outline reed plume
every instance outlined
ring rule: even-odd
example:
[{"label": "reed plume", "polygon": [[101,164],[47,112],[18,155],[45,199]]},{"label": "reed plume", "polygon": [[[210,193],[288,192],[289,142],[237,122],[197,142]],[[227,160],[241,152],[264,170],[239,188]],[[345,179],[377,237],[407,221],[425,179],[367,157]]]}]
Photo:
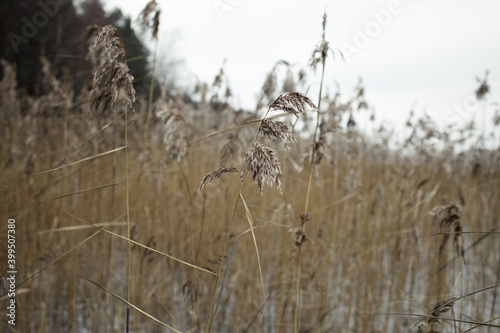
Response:
[{"label": "reed plume", "polygon": [[313,109],[317,109],[316,105],[306,96],[298,92],[292,92],[292,93],[280,95],[269,107],[269,111],[283,111],[284,113],[291,114],[295,115],[297,117],[301,114],[305,114],[306,106],[308,106]]},{"label": "reed plume", "polygon": [[179,100],[177,107],[173,106],[171,102],[166,104],[160,100],[157,104],[164,105],[168,105],[168,109],[164,109],[158,110],[156,114],[158,118],[162,119],[164,122],[164,131],[163,140],[167,154],[163,160],[163,168],[176,161],[179,162],[187,156],[188,152],[189,141],[187,131],[187,127],[185,118],[181,112],[182,102]]},{"label": "reed plume", "polygon": [[277,76],[278,68],[285,65],[289,69],[290,64],[284,60],[279,60],[275,64],[271,70],[267,75],[263,85],[261,89],[261,94],[256,106],[255,113],[263,107],[265,100],[267,100],[270,104],[276,94],[277,84]]},{"label": "reed plume", "polygon": [[221,149],[221,154],[220,165],[226,165],[231,163],[227,163],[233,159],[237,160],[237,155],[240,154],[242,144],[238,132],[234,133],[229,133]]},{"label": "reed plume", "polygon": [[439,222],[440,230],[443,234],[443,238],[439,250],[439,256],[441,257],[445,247],[452,234],[453,236],[453,241],[457,255],[462,257],[463,262],[465,263],[465,256],[464,243],[462,233],[461,213],[462,209],[460,205],[455,203],[453,204],[434,207],[431,211],[431,215],[433,215],[435,221]]},{"label": "reed plume", "polygon": [[271,187],[276,183],[276,187],[282,194],[281,181],[279,177],[282,173],[282,168],[274,150],[259,143],[255,142],[246,154],[245,161],[247,165],[247,171],[252,172],[252,178],[257,185],[259,194],[262,194],[264,183]]},{"label": "reed plume", "polygon": [[268,184],[271,188],[275,182],[277,188],[282,194],[280,175],[282,175],[282,168],[274,150],[256,141],[260,134],[271,139],[278,139],[287,149],[289,143],[296,142],[290,131],[288,126],[282,122],[266,119],[269,112],[276,111],[281,111],[287,114],[292,114],[297,117],[301,114],[305,114],[306,110],[306,106],[316,109],[314,103],[306,96],[298,92],[292,92],[292,93],[281,95],[273,101],[269,107],[265,117],[261,122],[256,138],[251,148],[246,154],[245,161],[247,165],[246,171],[242,173],[241,179],[244,179],[244,175],[248,171],[252,173],[252,178],[257,185],[259,194],[262,194],[264,184]]},{"label": "reed plume", "polygon": [[288,144],[296,142],[296,140],[290,131],[289,127],[284,123],[280,121],[276,121],[267,119],[263,119],[260,126],[260,130],[262,134],[272,140],[275,139],[281,142],[286,149],[290,149],[289,148]]},{"label": "reed plume", "polygon": [[425,322],[419,324],[417,328],[417,333],[440,333],[437,331],[433,330],[433,324],[438,323],[440,318],[444,314],[448,312],[453,309],[454,303],[459,299],[456,297],[451,297],[444,299],[437,302],[430,315]]},{"label": "reed plume", "polygon": [[132,83],[133,77],[129,73],[129,69],[126,60],[125,48],[121,38],[117,29],[113,25],[108,25],[98,29],[94,44],[94,48],[102,50],[100,56],[100,62],[97,69],[94,73],[93,80],[93,87],[90,93],[91,104],[89,109],[102,115],[106,112],[118,106],[123,106],[134,115],[135,111],[133,104],[135,101],[135,90]]},{"label": "reed plume", "polygon": [[151,30],[152,38],[156,40],[158,39],[158,35],[160,20],[160,16],[161,10],[158,5],[156,1],[152,0],[147,4],[143,10],[139,15],[138,20],[137,19],[139,25],[143,31]]},{"label": "reed plume", "polygon": [[196,194],[200,192],[204,187],[204,186],[209,184],[210,183],[215,180],[218,180],[223,174],[237,172],[238,170],[234,167],[227,166],[223,166],[209,173],[203,178],[199,187],[196,191]]}]

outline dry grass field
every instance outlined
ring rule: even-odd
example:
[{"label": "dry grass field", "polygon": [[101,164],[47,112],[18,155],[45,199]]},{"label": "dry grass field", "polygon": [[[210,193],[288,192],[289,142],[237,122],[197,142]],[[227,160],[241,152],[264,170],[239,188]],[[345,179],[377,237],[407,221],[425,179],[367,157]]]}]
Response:
[{"label": "dry grass field", "polygon": [[[234,110],[229,104],[215,105],[203,96],[198,104],[165,95],[148,103],[149,95],[135,97],[118,37],[110,27],[97,31],[103,45],[102,61],[95,67],[94,86],[74,97],[70,86],[54,76],[47,61],[44,74],[50,92],[36,99],[17,91],[13,65],[3,61],[4,75],[0,85],[1,130],[0,161],[0,234],[6,238],[8,218],[16,220],[17,304],[16,327],[10,326],[2,315],[1,332],[441,332],[495,332],[500,330],[500,229],[500,152],[462,143],[465,139],[474,142],[473,131],[464,130],[458,144],[448,139],[452,134],[431,129],[427,119],[410,119],[408,140],[396,147],[389,144],[385,131],[366,138],[352,123],[346,128],[339,125],[339,119],[364,102],[361,93],[344,105],[333,99],[291,93],[273,96],[259,114]],[[328,59],[322,50],[329,47],[323,36],[310,64],[320,69]],[[4,313],[8,287],[5,274],[0,288]],[[7,261],[7,242],[2,238],[2,273]],[[295,131],[297,119],[305,131]]]}]

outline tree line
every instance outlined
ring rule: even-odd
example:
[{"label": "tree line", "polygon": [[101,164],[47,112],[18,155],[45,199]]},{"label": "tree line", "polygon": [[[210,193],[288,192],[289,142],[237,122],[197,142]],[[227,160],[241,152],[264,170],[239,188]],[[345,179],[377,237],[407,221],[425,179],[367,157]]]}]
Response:
[{"label": "tree line", "polygon": [[[19,90],[34,97],[43,95],[46,89],[43,84],[43,75],[41,57],[48,59],[58,78],[66,74],[65,80],[71,80],[76,97],[84,86],[89,84],[92,76],[92,65],[87,56],[88,45],[85,39],[85,32],[89,26],[96,25],[101,26],[112,24],[118,29],[124,42],[128,59],[134,60],[129,62],[130,73],[136,78],[135,85],[142,85],[142,80],[148,80],[148,50],[132,26],[132,18],[125,16],[118,8],[106,14],[100,0],[45,0],[31,1],[3,0],[0,4],[0,58],[16,65],[17,71],[16,76]],[[4,76],[2,68],[0,75]]]}]

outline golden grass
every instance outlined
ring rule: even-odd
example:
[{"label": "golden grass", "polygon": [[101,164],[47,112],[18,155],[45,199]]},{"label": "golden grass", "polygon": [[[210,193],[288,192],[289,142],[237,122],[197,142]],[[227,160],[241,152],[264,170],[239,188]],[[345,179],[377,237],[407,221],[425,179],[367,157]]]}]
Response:
[{"label": "golden grass", "polygon": [[[450,159],[448,169],[442,168],[440,162],[413,163],[411,159],[392,153],[388,156],[367,151],[351,157],[343,143],[333,149],[334,167],[322,163],[312,183],[307,241],[302,243],[300,328],[315,331],[380,331],[409,329],[419,321],[409,316],[387,316],[383,314],[397,312],[426,314],[430,305],[440,300],[497,284],[499,253],[498,230],[500,173],[496,164],[485,161],[479,173],[473,173],[473,165]],[[181,332],[203,330],[207,319],[214,276],[152,251],[157,251],[215,273],[222,259],[222,278],[227,268],[228,257],[220,258],[225,238],[229,240],[231,263],[218,309],[213,318],[214,331],[288,331],[294,328],[296,229],[300,224],[308,174],[294,170],[300,152],[276,147],[282,166],[283,196],[273,190],[259,195],[250,181],[241,188],[246,205],[237,205],[231,235],[226,232],[241,189],[238,174],[228,173],[193,196],[207,170],[216,170],[224,140],[217,136],[192,144],[186,160],[161,167],[164,150],[161,140],[162,124],[157,123],[153,132],[151,155],[156,158],[144,165],[139,159],[142,134],[131,131],[129,154],[130,219],[132,228],[131,271],[131,305]],[[116,147],[112,132],[97,137],[85,154],[68,160],[67,167],[48,172],[73,149],[62,147],[60,119],[16,118],[12,128],[34,127],[42,134],[24,155],[13,154],[4,145],[1,151],[2,161],[13,160],[2,171],[2,219],[16,218],[20,281],[41,269],[38,274],[21,286],[30,292],[18,295],[21,331],[93,330],[106,331],[124,330],[124,305],[114,294],[125,299],[126,271],[124,263],[127,242],[111,234],[76,227],[122,218],[125,212],[123,151],[87,159]],[[443,236],[440,226],[429,214],[435,206],[459,201],[463,207],[461,217],[465,264],[451,242],[440,252]],[[454,307],[454,317],[483,323],[496,316],[494,289],[457,301]],[[130,325],[131,331],[161,331],[161,324],[133,312]],[[83,119],[69,118],[67,130],[73,133],[82,132]],[[16,131],[17,149],[24,150],[30,131]],[[259,251],[266,298],[262,299],[259,263],[255,253],[255,243]],[[32,175],[25,175],[25,154],[32,155]],[[248,232],[248,211],[251,215],[255,240]],[[445,320],[437,324],[445,331],[452,326]],[[121,138],[123,126],[113,128]],[[138,126],[143,119],[139,116],[132,128]],[[103,286],[106,292],[87,281]]]},{"label": "golden grass", "polygon": [[[403,147],[391,150],[383,132],[371,142],[353,129],[344,133],[338,125],[338,116],[350,109],[336,100],[319,100],[313,138],[292,132],[291,121],[266,118],[271,110],[306,118],[315,104],[302,93],[282,94],[271,102],[268,86],[263,92],[270,103],[264,119],[259,120],[226,107],[215,108],[205,101],[196,106],[163,96],[154,104],[136,103],[136,121],[128,121],[127,112],[110,117],[108,111],[132,110],[131,78],[125,69],[125,54],[100,64],[90,102],[96,112],[89,113],[86,102],[69,105],[66,86],[50,74],[49,65],[45,63],[53,92],[37,101],[15,92],[15,77],[9,74],[0,83],[2,126],[0,189],[0,220],[16,219],[16,256],[18,268],[18,324],[15,328],[20,331],[162,332],[166,330],[184,332],[335,332],[462,331],[498,329],[500,256],[499,227],[500,211],[500,173],[498,151],[472,150],[453,155],[450,145],[438,150],[429,139],[438,137],[429,120],[419,121]],[[321,63],[323,73],[328,47],[324,34],[310,62],[314,68]],[[117,42],[108,44],[110,55],[121,47],[115,32],[107,26],[105,35]],[[104,72],[114,67],[124,78],[105,84],[111,77]],[[361,86],[352,103],[365,104]],[[0,300],[6,300],[4,284],[0,284]],[[0,223],[0,234],[6,235],[7,223]],[[265,183],[280,190],[262,191]],[[244,180],[248,171],[257,185]],[[0,262],[6,263],[6,251],[0,252]],[[11,329],[3,319],[2,330]]]}]

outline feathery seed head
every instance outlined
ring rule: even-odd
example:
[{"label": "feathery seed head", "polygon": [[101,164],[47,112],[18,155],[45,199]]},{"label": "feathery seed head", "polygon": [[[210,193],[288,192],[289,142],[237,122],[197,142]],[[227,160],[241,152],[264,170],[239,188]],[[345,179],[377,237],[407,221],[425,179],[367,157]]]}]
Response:
[{"label": "feathery seed head", "polygon": [[282,193],[281,184],[279,177],[282,173],[281,165],[276,156],[276,153],[271,149],[257,142],[255,142],[246,154],[245,162],[247,163],[247,171],[251,172],[253,180],[257,184],[259,193],[261,194],[265,183],[272,187],[274,181],[276,184],[276,188]]},{"label": "feathery seed head", "polygon": [[277,121],[265,119],[261,123],[260,128],[260,132],[265,136],[272,140],[272,139],[276,139],[282,143],[285,149],[289,149],[288,143],[292,143],[297,141],[296,140],[290,131],[289,127],[284,123],[280,121]]},{"label": "feathery seed head", "polygon": [[186,123],[185,118],[181,114],[173,113],[169,113],[167,116],[164,127],[165,133],[162,141],[166,144],[165,148],[167,152],[167,156],[163,159],[163,168],[175,161],[181,161],[187,156],[188,152],[188,148],[189,142],[187,134]]},{"label": "feathery seed head", "polygon": [[439,250],[439,255],[441,255],[451,235],[453,235],[453,241],[457,255],[461,256],[465,264],[465,254],[464,243],[462,233],[461,213],[462,209],[460,205],[455,203],[455,204],[436,206],[431,210],[430,214],[434,216],[434,222],[439,221],[440,230],[443,234],[443,238]]},{"label": "feathery seed head", "polygon": [[263,102],[264,98],[270,103],[275,94],[277,87],[277,75],[278,69],[281,65],[285,66],[289,69],[290,65],[287,61],[283,60],[278,60],[280,61],[276,62],[272,69],[268,74],[264,83],[261,89],[262,91],[262,95],[257,104],[257,109],[259,109],[263,106]]},{"label": "feathery seed head", "polygon": [[99,111],[102,115],[107,110],[116,106],[121,105],[135,113],[133,106],[135,99],[135,90],[132,83],[133,78],[129,73],[129,69],[126,62],[125,48],[117,29],[113,25],[108,25],[99,29],[94,43],[94,47],[101,50],[101,60],[98,68],[94,73],[93,88],[90,93],[91,103],[91,110]]},{"label": "feathery seed head", "polygon": [[101,26],[96,25],[86,26],[86,31],[82,35],[81,39],[87,43],[88,52],[87,50],[86,60],[90,60],[94,68],[96,68],[100,65],[101,61],[100,55],[102,52],[102,50],[94,45],[96,36]]},{"label": "feathery seed head", "polygon": [[184,105],[183,101],[178,97],[173,100],[167,100],[166,96],[163,93],[161,97],[156,101],[153,108],[157,118],[164,122],[164,133],[163,140],[167,154],[162,163],[162,166],[165,167],[175,161],[180,161],[188,155],[189,140],[186,120],[182,112]]},{"label": "feathery seed head", "polygon": [[222,147],[221,152],[221,165],[226,165],[228,161],[234,157],[234,156],[239,155],[241,148],[242,144],[239,137],[238,132],[234,133],[230,133],[227,137],[226,141]]},{"label": "feathery seed head", "polygon": [[326,39],[326,30],[327,16],[326,11],[323,15],[322,26],[322,38],[320,42],[316,47],[313,52],[310,60],[309,61],[309,66],[314,70],[312,71],[316,72],[317,66],[320,63],[324,63],[328,54],[329,47],[329,43]]},{"label": "feathery seed head", "polygon": [[237,172],[238,170],[234,167],[227,166],[223,166],[209,173],[203,178],[199,187],[196,191],[196,195],[197,194],[202,190],[204,186],[209,184],[210,183],[215,180],[218,180],[223,174],[228,173]]},{"label": "feathery seed head", "polygon": [[269,111],[282,111],[289,114],[294,114],[297,118],[299,114],[304,114],[306,105],[313,109],[317,109],[314,103],[306,96],[298,92],[292,92],[292,93],[281,95],[269,106]]},{"label": "feathery seed head", "polygon": [[457,214],[461,213],[462,209],[460,205],[455,203],[454,204],[446,205],[442,205],[434,207],[430,212],[431,215],[437,220],[442,220],[453,214]]},{"label": "feathery seed head", "polygon": [[[459,298],[455,297],[451,297],[446,299],[438,301],[434,308],[432,313],[431,316],[434,317],[439,317],[443,314],[449,311],[453,308],[455,301]],[[439,318],[429,318],[429,323],[436,322],[438,322]]]},{"label": "feathery seed head", "polygon": [[294,236],[294,243],[297,248],[301,246],[304,243],[309,240],[301,227],[297,227],[297,228],[290,229],[290,231]]},{"label": "feathery seed head", "polygon": [[329,51],[331,51],[334,59],[335,57],[335,52],[339,53],[343,57],[343,53],[339,50],[330,48],[329,43],[326,39],[326,29],[327,17],[326,12],[323,14],[322,27],[322,37],[320,41],[316,47],[313,51],[311,57],[309,61],[309,67],[316,73],[317,65],[321,63],[324,64]]},{"label": "feathery seed head", "polygon": [[158,33],[160,21],[159,19],[161,11],[156,1],[152,0],[146,6],[140,14],[137,20],[142,30],[145,31],[151,29],[152,34],[152,38],[158,40]]}]

